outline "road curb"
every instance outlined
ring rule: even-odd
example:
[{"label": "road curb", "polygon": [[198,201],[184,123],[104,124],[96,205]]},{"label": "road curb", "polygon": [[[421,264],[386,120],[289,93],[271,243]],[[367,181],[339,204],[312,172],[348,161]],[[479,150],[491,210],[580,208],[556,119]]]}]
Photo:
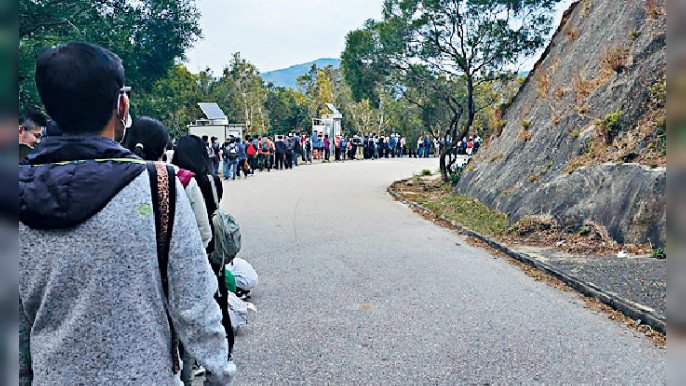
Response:
[{"label": "road curb", "polygon": [[606,291],[593,284],[560,271],[555,268],[524,253],[514,251],[507,246],[486,236],[465,227],[453,221],[436,214],[422,205],[408,199],[395,191],[392,186],[386,190],[393,198],[414,209],[429,215],[432,217],[450,224],[452,228],[464,234],[475,238],[484,242],[493,248],[520,262],[544,272],[566,284],[583,295],[597,300],[622,313],[630,318],[648,326],[662,334],[666,334],[666,320],[658,316],[647,307]]}]

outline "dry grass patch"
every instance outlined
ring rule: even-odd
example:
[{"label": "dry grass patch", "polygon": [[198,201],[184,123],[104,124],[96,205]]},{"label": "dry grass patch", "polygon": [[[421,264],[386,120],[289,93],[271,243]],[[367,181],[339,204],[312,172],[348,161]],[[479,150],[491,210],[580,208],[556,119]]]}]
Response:
[{"label": "dry grass patch", "polygon": [[519,141],[528,142],[530,141],[532,137],[532,133],[528,132],[524,127],[522,127],[518,134],[517,139]]},{"label": "dry grass patch", "polygon": [[556,100],[558,101],[564,97],[567,91],[565,88],[561,87],[560,87],[556,89],[553,95],[555,99]]},{"label": "dry grass patch", "polygon": [[574,77],[572,83],[573,90],[575,94],[575,98],[577,102],[581,102],[586,100],[589,96],[596,88],[594,82],[585,78],[581,74],[577,73]]},{"label": "dry grass patch", "polygon": [[614,71],[616,73],[620,73],[627,69],[627,65],[629,57],[629,53],[628,49],[624,48],[614,48],[607,52],[603,58],[603,62],[606,69]]},{"label": "dry grass patch", "polygon": [[581,167],[586,166],[586,162],[584,158],[583,157],[578,157],[573,159],[569,161],[563,170],[563,173],[568,175],[572,174]]},{"label": "dry grass patch", "polygon": [[546,71],[542,71],[537,79],[537,87],[538,95],[541,99],[545,99],[548,94],[550,86],[550,74]]},{"label": "dry grass patch", "polygon": [[489,163],[493,163],[502,160],[504,157],[502,153],[500,153],[492,157],[488,160]]},{"label": "dry grass patch", "polygon": [[592,1],[593,0],[581,0],[583,1],[582,6],[582,16],[586,17],[589,16],[593,6]]},{"label": "dry grass patch", "polygon": [[657,19],[664,14],[664,11],[657,0],[645,0],[645,3],[644,8],[648,16],[653,19]]}]

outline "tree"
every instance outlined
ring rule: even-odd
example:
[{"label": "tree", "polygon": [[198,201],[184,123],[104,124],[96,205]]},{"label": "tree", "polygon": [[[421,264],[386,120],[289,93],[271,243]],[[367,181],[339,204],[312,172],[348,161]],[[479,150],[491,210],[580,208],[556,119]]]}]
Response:
[{"label": "tree", "polygon": [[[477,92],[483,84],[499,79],[521,60],[532,55],[543,46],[551,30],[554,8],[559,0],[384,0],[383,22],[370,26],[378,35],[377,47],[395,73],[395,78],[404,81],[411,80],[417,90],[427,91],[426,95],[441,97],[451,112],[450,125],[445,133],[450,135],[451,143],[444,147],[440,157],[442,177],[447,181],[449,165],[445,161],[460,139],[471,131],[477,113],[484,107],[477,105]],[[464,97],[454,95],[455,89],[464,91]]]},{"label": "tree", "polygon": [[208,74],[204,72],[197,75],[192,74],[182,65],[176,65],[170,69],[165,77],[158,80],[153,84],[151,92],[132,98],[132,110],[139,115],[151,116],[163,122],[174,138],[187,133],[187,125],[195,120],[201,114],[196,104],[203,99],[203,92],[201,79]]},{"label": "tree", "polygon": [[293,132],[300,131],[310,125],[310,118],[308,114],[308,102],[306,97],[299,92],[291,89],[279,88],[273,88],[269,90],[265,104],[272,132],[276,134],[287,134]]},{"label": "tree", "polygon": [[320,70],[317,72],[316,87],[316,99],[315,99],[318,109],[320,115],[325,115],[330,111],[325,104],[334,103],[334,90],[333,81],[325,71]]},{"label": "tree", "polygon": [[374,108],[378,108],[380,101],[379,90],[383,85],[387,69],[379,58],[377,45],[378,41],[377,32],[374,27],[375,22],[371,20],[366,22],[366,28],[353,31],[346,36],[346,44],[345,49],[341,55],[341,66],[345,80],[350,87],[353,97],[356,102],[360,102],[364,99],[368,99]]},{"label": "tree", "polygon": [[267,96],[267,91],[264,86],[264,81],[256,67],[241,57],[240,53],[234,53],[229,64],[224,70],[222,76],[212,85],[210,94],[228,115],[230,121],[237,121],[245,124],[248,133],[265,133],[268,128],[268,120],[264,106]]},{"label": "tree", "polygon": [[38,107],[40,103],[34,83],[35,57],[42,50],[57,44],[73,40],[85,41],[101,45],[111,50],[121,57],[125,66],[128,84],[132,85],[139,94],[149,92],[157,80],[165,76],[174,63],[184,58],[184,53],[202,33],[198,25],[199,13],[193,0],[19,0],[19,50],[20,56],[19,69],[20,103],[23,107]]}]

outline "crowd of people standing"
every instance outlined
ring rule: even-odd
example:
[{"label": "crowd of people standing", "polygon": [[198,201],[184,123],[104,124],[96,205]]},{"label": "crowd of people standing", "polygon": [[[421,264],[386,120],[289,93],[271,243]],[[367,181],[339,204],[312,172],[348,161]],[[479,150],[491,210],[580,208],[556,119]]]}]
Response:
[{"label": "crowd of people standing", "polygon": [[245,301],[258,278],[248,261],[236,257],[240,249],[240,232],[234,219],[219,207],[224,194],[221,181],[214,171],[218,164],[207,151],[205,141],[193,135],[177,139],[173,155],[164,162],[170,136],[163,124],[152,118],[131,119],[129,93],[131,88],[124,85],[124,64],[118,56],[102,47],[75,41],[46,50],[38,56],[35,77],[41,101],[52,122],[36,114],[24,114],[19,123],[20,152],[26,152],[19,165],[19,302],[19,384],[60,384],[193,385],[194,363],[199,371],[206,371],[205,385],[229,385],[237,370],[232,358],[235,329],[246,322],[251,305]]},{"label": "crowd of people standing", "polygon": [[[308,135],[229,137],[225,142],[189,135],[172,142],[167,128],[153,117],[130,118],[130,88],[124,85],[124,65],[120,58],[104,48],[86,43],[73,42],[48,49],[37,57],[35,83],[48,116],[25,113],[19,121],[20,158],[19,177],[19,325],[20,384],[33,384],[192,384],[194,362],[207,370],[206,385],[229,385],[237,370],[232,360],[235,329],[247,321],[247,296],[257,282],[257,274],[248,262],[236,257],[240,248],[240,230],[232,216],[220,210],[224,194],[219,167],[225,180],[254,174],[256,170],[290,169],[302,163],[331,162],[332,148],[334,161],[404,157],[427,157],[438,154],[441,144],[425,135],[413,147],[400,135],[329,136],[319,132]],[[481,143],[480,138],[463,139],[458,150],[472,155]]]},{"label": "crowd of people standing", "polygon": [[[449,143],[449,137],[442,142],[427,135],[419,137],[415,145],[409,144],[405,137],[397,134],[386,136],[374,134],[366,135],[336,135],[332,140],[328,134],[316,131],[309,135],[305,133],[284,135],[248,135],[243,138],[231,136],[222,143],[215,137],[202,137],[211,161],[212,175],[222,175],[224,180],[233,180],[254,175],[256,171],[266,171],[291,169],[302,164],[311,164],[316,161],[324,162],[339,161],[372,160],[386,158],[420,158],[437,157],[444,146]],[[474,155],[481,145],[481,137],[465,138],[459,142],[455,150],[455,154]],[[169,159],[174,151],[174,144],[169,145]]]}]

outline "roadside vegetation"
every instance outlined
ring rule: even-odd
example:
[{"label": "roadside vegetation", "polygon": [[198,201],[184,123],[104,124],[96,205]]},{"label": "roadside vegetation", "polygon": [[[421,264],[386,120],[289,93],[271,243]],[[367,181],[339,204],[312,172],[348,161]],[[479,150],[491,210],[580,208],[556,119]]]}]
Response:
[{"label": "roadside vegetation", "polygon": [[[405,198],[422,206],[431,212],[438,218],[456,223],[479,233],[510,245],[523,245],[544,248],[554,248],[579,257],[590,256],[615,256],[622,251],[634,256],[641,256],[662,259],[666,258],[665,250],[648,245],[628,244],[619,244],[612,239],[605,228],[595,223],[587,221],[576,227],[562,227],[553,215],[547,214],[526,216],[513,223],[506,214],[493,210],[474,198],[454,193],[454,184],[443,182],[439,175],[433,174],[426,169],[412,178],[394,183],[391,189]],[[451,179],[459,180],[459,173],[452,173]]]}]

